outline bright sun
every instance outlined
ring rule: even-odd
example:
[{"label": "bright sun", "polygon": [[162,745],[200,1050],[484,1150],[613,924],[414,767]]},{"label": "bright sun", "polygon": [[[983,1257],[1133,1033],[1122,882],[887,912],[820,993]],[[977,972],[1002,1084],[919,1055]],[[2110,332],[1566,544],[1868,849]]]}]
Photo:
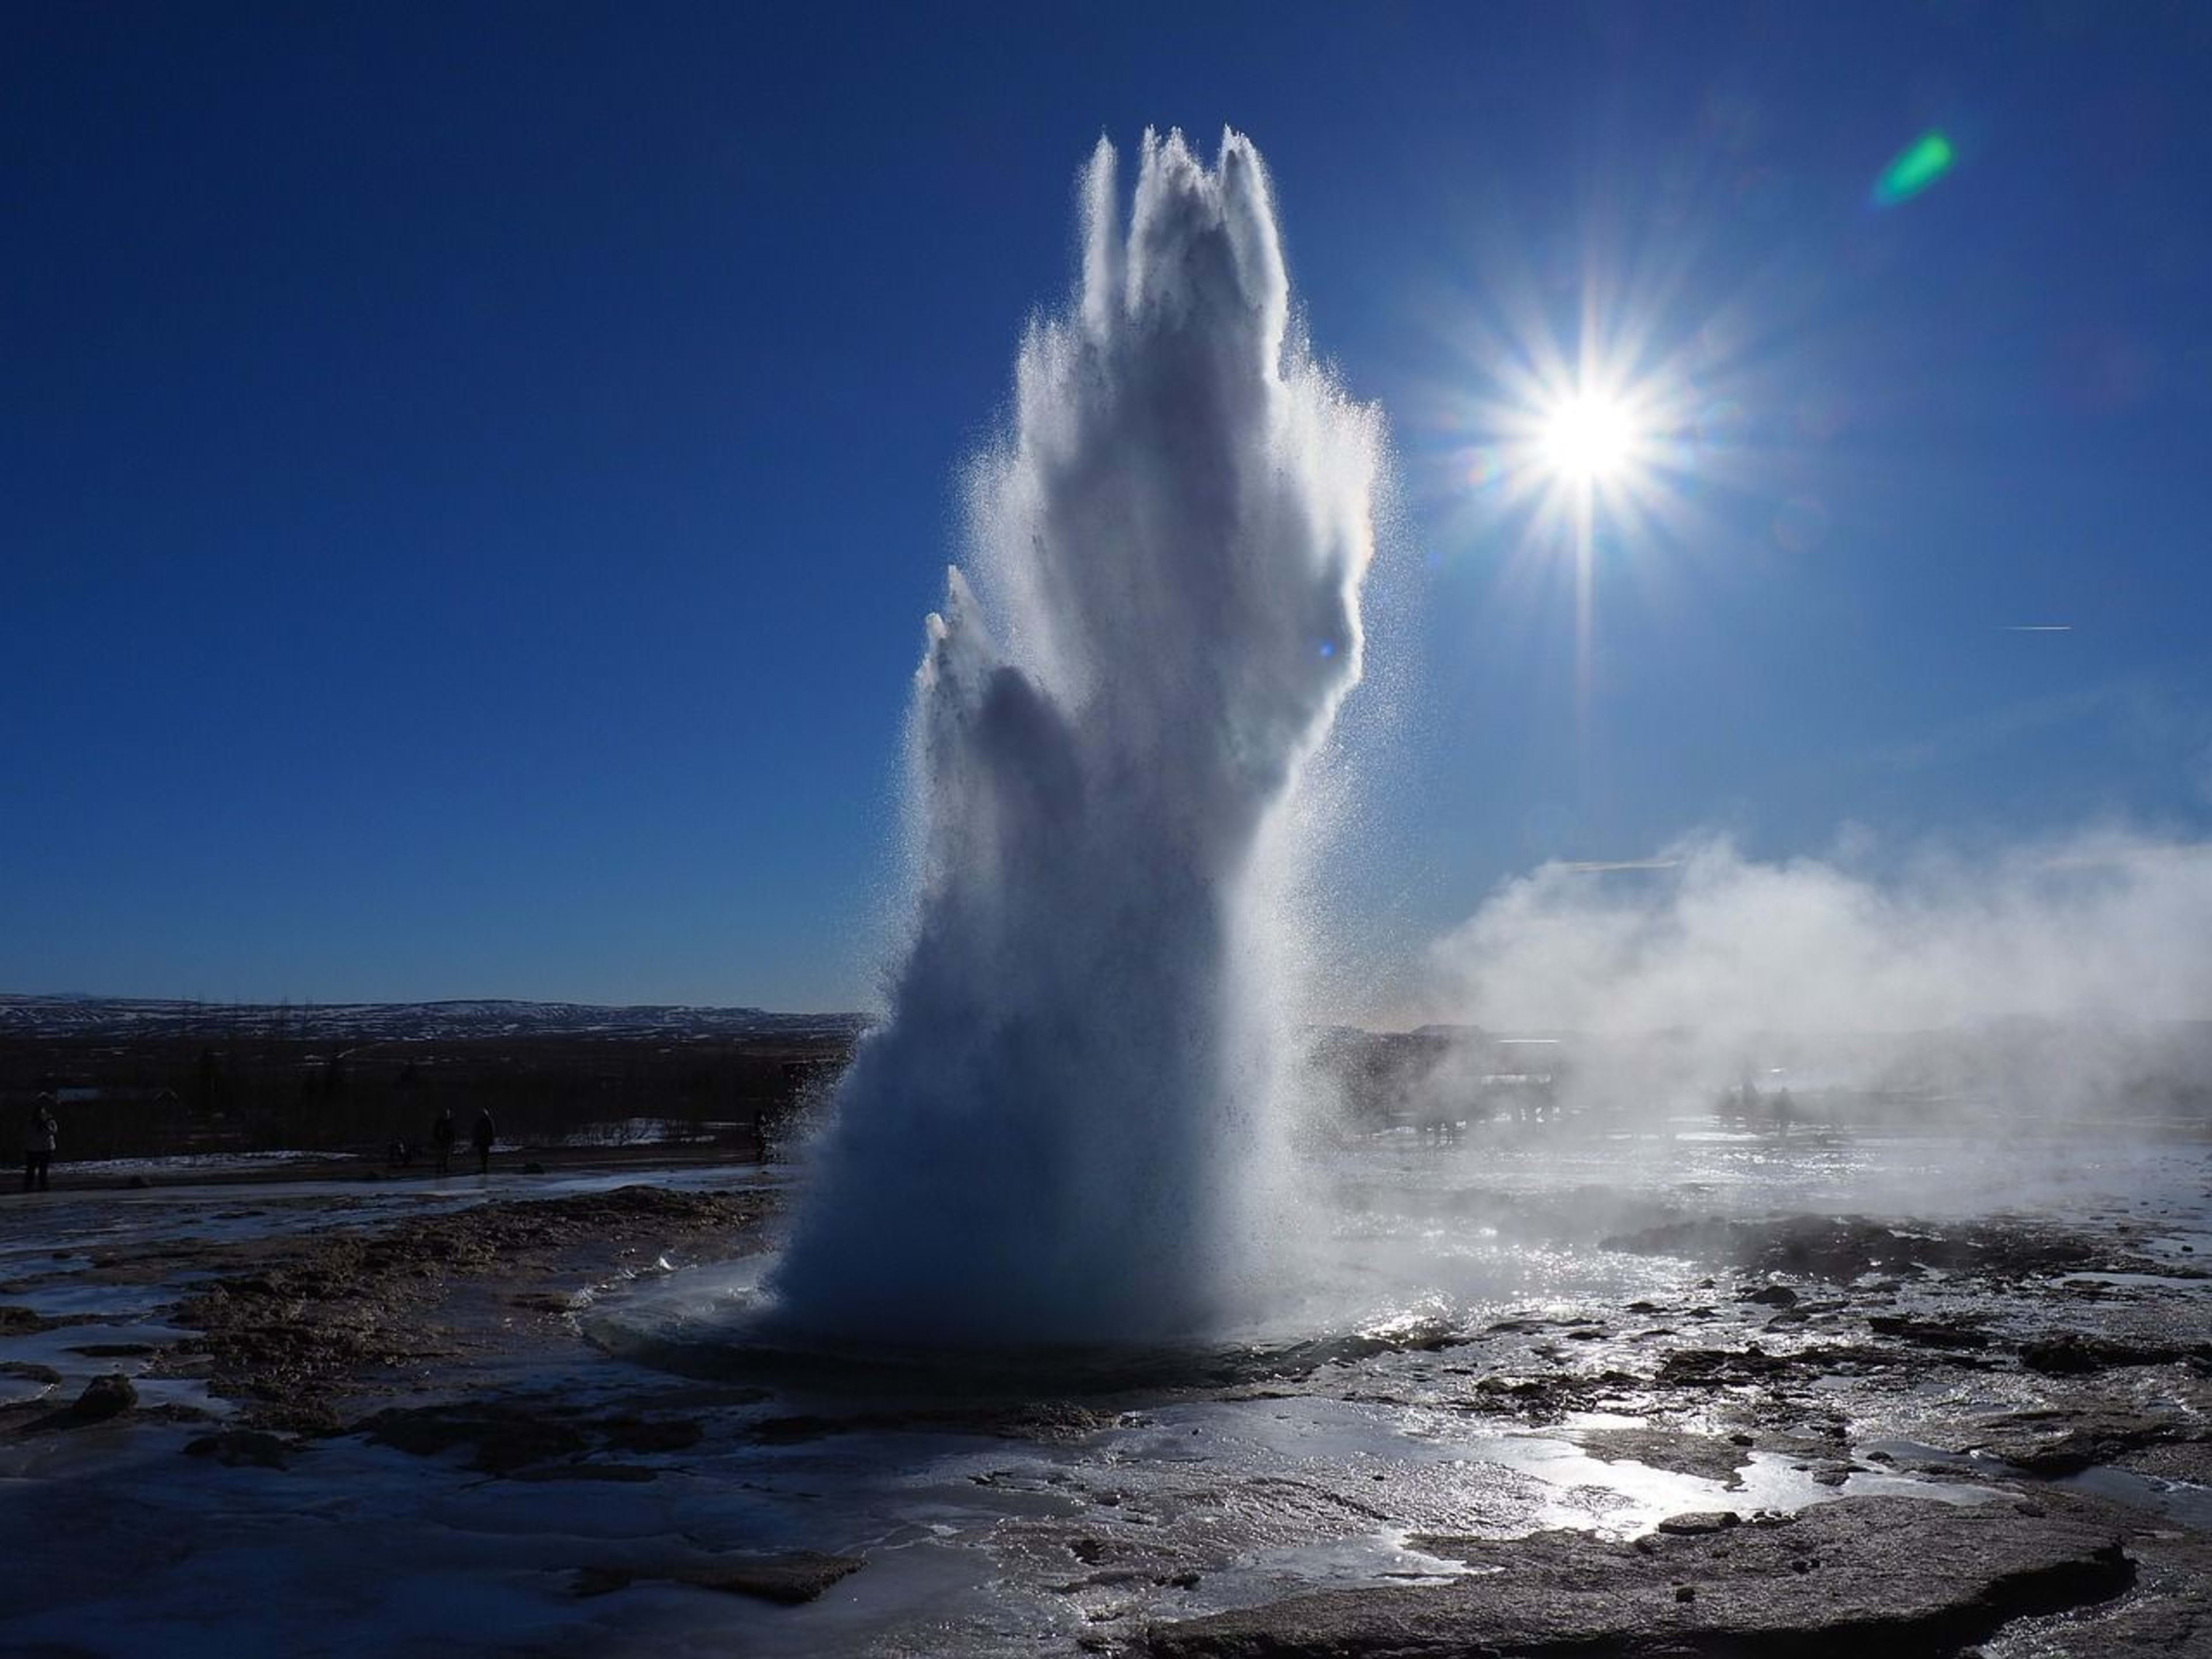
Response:
[{"label": "bright sun", "polygon": [[1634,424],[1626,408],[1616,398],[1587,392],[1575,394],[1561,401],[1546,418],[1539,440],[1542,458],[1551,471],[1560,477],[1579,483],[1599,483],[1618,476],[1632,456],[1638,441]]}]

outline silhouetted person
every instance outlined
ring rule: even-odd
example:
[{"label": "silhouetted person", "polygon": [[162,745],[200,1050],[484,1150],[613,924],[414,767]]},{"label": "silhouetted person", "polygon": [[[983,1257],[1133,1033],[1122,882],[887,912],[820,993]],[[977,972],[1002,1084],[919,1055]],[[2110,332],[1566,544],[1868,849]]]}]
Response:
[{"label": "silhouetted person", "polygon": [[451,1152],[457,1137],[457,1127],[450,1105],[442,1107],[432,1129],[431,1139],[435,1153],[437,1171],[441,1176],[448,1172]]},{"label": "silhouetted person", "polygon": [[1785,1087],[1779,1091],[1772,1103],[1773,1120],[1781,1138],[1785,1139],[1789,1137],[1795,1115],[1795,1104],[1790,1091]]},{"label": "silhouetted person", "polygon": [[50,1190],[49,1166],[57,1145],[58,1124],[52,1112],[52,1096],[41,1094],[35,1103],[26,1134],[23,1190]]},{"label": "silhouetted person", "polygon": [[488,1109],[480,1109],[472,1127],[471,1141],[479,1157],[480,1174],[488,1174],[489,1159],[496,1135],[495,1123]]}]

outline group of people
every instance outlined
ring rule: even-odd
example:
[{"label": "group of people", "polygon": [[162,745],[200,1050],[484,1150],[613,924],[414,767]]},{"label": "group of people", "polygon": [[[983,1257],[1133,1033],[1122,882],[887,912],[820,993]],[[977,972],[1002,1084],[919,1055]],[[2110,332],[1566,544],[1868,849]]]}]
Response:
[{"label": "group of people", "polygon": [[[42,1093],[34,1103],[26,1133],[23,1181],[24,1192],[51,1190],[50,1169],[58,1142],[58,1125],[53,1111],[54,1097]],[[457,1123],[451,1106],[442,1108],[430,1131],[430,1143],[435,1152],[437,1172],[448,1173],[453,1150],[459,1138]],[[471,1143],[479,1158],[479,1173],[489,1174],[490,1155],[498,1136],[495,1120],[487,1108],[478,1111],[471,1133]],[[405,1142],[394,1142],[395,1157],[401,1162],[410,1161]]]},{"label": "group of people", "polygon": [[[453,1150],[458,1140],[458,1125],[451,1106],[442,1107],[430,1130],[429,1143],[435,1158],[437,1174],[448,1174]],[[480,1109],[471,1130],[471,1142],[479,1158],[479,1174],[489,1174],[490,1155],[497,1137],[495,1121],[488,1109]],[[403,1164],[412,1163],[411,1150],[404,1140],[393,1142],[394,1161]]]},{"label": "group of people", "polygon": [[26,1135],[23,1191],[50,1190],[50,1165],[57,1146],[58,1123],[53,1112],[54,1098],[51,1094],[41,1094],[34,1103]]}]

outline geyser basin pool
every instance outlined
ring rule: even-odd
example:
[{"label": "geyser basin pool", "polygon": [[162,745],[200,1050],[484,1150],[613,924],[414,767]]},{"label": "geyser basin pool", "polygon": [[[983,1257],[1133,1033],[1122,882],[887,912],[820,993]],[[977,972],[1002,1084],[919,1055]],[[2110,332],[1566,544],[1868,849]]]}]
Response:
[{"label": "geyser basin pool", "polygon": [[[1710,1294],[1711,1250],[1741,1250],[1745,1268],[1790,1256],[1888,1285],[1875,1295],[1915,1307],[1940,1305],[1963,1241],[2011,1228],[2022,1241],[2056,1221],[2117,1230],[2133,1273],[2101,1255],[2012,1254],[2003,1270],[2044,1285],[2111,1282],[2204,1299],[2208,1266],[2197,1256],[2206,1173],[2199,1148],[2072,1137],[2018,1141],[2000,1154],[1976,1138],[1923,1133],[1849,1137],[1715,1132],[1688,1118],[1653,1133],[1492,1129],[1467,1145],[1436,1147],[1408,1136],[1382,1136],[1337,1150],[1325,1171],[1308,1170],[1297,1285],[1282,1285],[1237,1324],[1180,1340],[972,1342],[964,1326],[940,1334],[919,1326],[897,1340],[824,1336],[792,1324],[761,1285],[773,1255],[700,1263],[613,1285],[578,1313],[580,1328],[611,1352],[687,1375],[772,1386],[863,1410],[872,1400],[926,1405],[1085,1398],[1296,1382],[1332,1365],[1422,1366],[1454,1350],[1490,1364],[1519,1337],[1583,1321],[1594,1327],[1643,1301]],[[1868,1231],[1900,1253],[1854,1259]]]},{"label": "geyser basin pool", "polygon": [[1279,1277],[1291,991],[1300,947],[1279,888],[1295,852],[1286,807],[1362,663],[1358,589],[1373,549],[1370,495],[1380,459],[1379,416],[1346,400],[1290,330],[1290,295],[1266,174],[1249,142],[1228,133],[1209,171],[1176,134],[1145,137],[1125,234],[1111,147],[1102,142],[1085,177],[1084,268],[1065,313],[1033,326],[1018,360],[1012,429],[970,474],[972,556],[930,623],[912,720],[913,920],[887,1022],[866,1039],[842,1084],[772,1291],[791,1326],[865,1340],[1006,1343],[1200,1337],[1244,1320]]}]

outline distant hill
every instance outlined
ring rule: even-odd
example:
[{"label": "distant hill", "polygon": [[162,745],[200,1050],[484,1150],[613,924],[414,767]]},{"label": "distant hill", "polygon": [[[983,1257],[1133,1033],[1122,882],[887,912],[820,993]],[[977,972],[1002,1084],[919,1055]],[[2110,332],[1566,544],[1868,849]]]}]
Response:
[{"label": "distant hill", "polygon": [[176,1000],[107,998],[84,994],[0,994],[0,1037],[129,1038],[196,1035],[289,1037],[311,1041],[462,1040],[555,1036],[695,1038],[850,1037],[866,1027],[869,1018],[855,1012],[783,1013],[748,1007],[706,1007],[657,1005],[617,1006],[497,1000],[313,1005],[220,1004]]}]

